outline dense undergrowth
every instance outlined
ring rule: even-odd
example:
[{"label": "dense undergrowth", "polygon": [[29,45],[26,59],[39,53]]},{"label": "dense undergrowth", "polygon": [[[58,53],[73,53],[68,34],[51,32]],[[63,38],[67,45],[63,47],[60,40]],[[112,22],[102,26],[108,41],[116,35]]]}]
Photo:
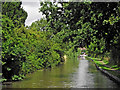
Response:
[{"label": "dense undergrowth", "polygon": [[61,49],[59,44],[53,41],[48,39],[49,35],[46,35],[50,33],[45,31],[44,32],[40,31],[36,31],[31,29],[28,29],[23,26],[22,26],[19,28],[15,27],[14,29],[14,25],[10,19],[6,17],[3,17],[2,20],[3,35],[2,46],[2,51],[3,49],[2,55],[3,67],[2,69],[4,78],[15,80],[24,78],[24,74],[25,75],[39,69],[44,68],[53,67],[59,64],[62,62],[63,50]]}]

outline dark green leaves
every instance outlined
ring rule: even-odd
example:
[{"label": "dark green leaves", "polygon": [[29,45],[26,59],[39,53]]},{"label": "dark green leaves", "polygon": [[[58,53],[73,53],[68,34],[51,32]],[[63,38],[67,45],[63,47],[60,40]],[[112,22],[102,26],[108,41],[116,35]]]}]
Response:
[{"label": "dark green leaves", "polygon": [[27,13],[25,12],[23,8],[21,8],[21,6],[22,2],[2,2],[2,14],[5,15],[11,19],[15,25],[15,26],[19,26],[20,28],[20,25],[24,24],[25,21],[27,17]]}]

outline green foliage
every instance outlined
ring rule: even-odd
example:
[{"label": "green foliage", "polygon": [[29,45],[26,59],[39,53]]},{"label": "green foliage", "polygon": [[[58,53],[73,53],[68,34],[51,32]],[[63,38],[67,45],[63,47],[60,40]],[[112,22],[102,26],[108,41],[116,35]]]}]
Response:
[{"label": "green foliage", "polygon": [[27,19],[27,13],[23,10],[25,9],[21,8],[21,6],[22,2],[2,2],[2,15],[5,15],[10,18],[13,22],[15,26],[19,26],[25,23],[26,17]]},{"label": "green foliage", "polygon": [[22,24],[23,26],[26,18],[27,18],[27,14],[23,9],[22,7],[21,9],[21,5],[22,3],[20,2],[2,2],[2,24],[1,22],[2,26],[2,66],[3,78],[9,79],[15,74],[19,74],[19,72],[21,65],[22,61],[25,57],[24,54],[25,54],[24,50],[25,50],[22,42],[21,44],[20,41],[15,38],[15,33],[17,33],[13,30],[15,30],[15,27],[21,27]]},{"label": "green foliage", "polygon": [[96,41],[94,38],[94,41],[90,43],[90,44],[87,49],[87,53],[94,57],[97,57],[99,55],[103,55],[105,50],[105,41],[103,39],[99,40],[97,39]]},{"label": "green foliage", "polygon": [[12,80],[16,81],[17,80],[22,80],[22,78],[16,75],[14,75],[13,77],[12,75]]},{"label": "green foliage", "polygon": [[28,28],[32,29],[36,29],[34,30],[41,31],[39,30],[43,31],[46,31],[48,26],[47,21],[43,18],[40,19],[40,20],[33,22],[31,26]]},{"label": "green foliage", "polygon": [[[6,24],[12,24],[12,21],[11,20],[7,18],[3,18],[3,22],[2,24],[4,25],[3,32],[3,45],[5,45],[1,48],[3,48],[3,62],[5,63],[3,66],[3,76],[8,79],[17,80],[22,80],[21,76],[18,75],[22,74],[20,75],[24,75],[26,74],[42,68],[46,68],[55,66],[59,64],[61,64],[60,63],[62,59],[61,59],[63,52],[59,45],[55,42],[51,40],[50,40],[45,36],[50,32],[42,31],[36,31],[31,29],[27,29],[23,26],[21,26],[21,28],[13,28],[13,30],[11,30],[12,26],[11,27],[7,27],[8,29],[7,31],[5,23]],[[11,21],[11,23],[7,22],[5,22],[6,19],[10,21]],[[10,76],[8,76],[8,73],[10,73]],[[14,23],[13,26],[14,27]],[[6,33],[8,34],[5,34]]]},{"label": "green foliage", "polygon": [[101,56],[103,57],[108,55],[111,49],[114,45],[116,46],[118,38],[118,37],[120,34],[120,29],[119,31],[120,25],[119,27],[120,21],[120,3],[118,2],[111,3],[111,2],[87,2],[61,2],[57,3],[51,2],[41,2],[41,6],[40,10],[46,17],[46,21],[47,19],[49,30],[53,33],[52,37],[53,35],[52,39],[60,44],[64,49],[69,51],[73,46],[76,51],[77,49],[75,48],[82,47],[86,47],[87,49],[87,53],[92,56],[94,57]]},{"label": "green foliage", "polygon": [[2,62],[3,66],[2,68],[3,76],[6,78],[11,78],[12,75],[16,73],[18,73],[18,72],[20,68],[20,63],[22,62],[21,58],[22,59],[24,58],[23,54],[24,54],[24,47],[22,48],[21,46],[20,48],[19,41],[18,42],[16,38],[15,39],[15,34],[16,32],[14,30],[14,25],[12,21],[12,19],[11,21],[8,17],[4,16],[3,15],[2,22],[2,60],[3,64]]},{"label": "green foliage", "polygon": [[75,51],[73,46],[72,48],[71,48],[67,51],[66,52],[68,59],[75,60],[77,60],[77,56],[78,57],[80,53]]},{"label": "green foliage", "polygon": [[[31,27],[27,28],[23,26],[24,22],[23,22],[17,17],[16,16],[19,16],[19,14],[21,18],[24,13],[21,13],[21,11],[17,11],[13,10],[13,8],[17,7],[21,10],[20,7],[21,3],[19,1],[18,3],[10,2],[11,3],[4,2],[3,5],[3,9],[7,11],[2,13],[6,15],[3,15],[2,18],[2,68],[3,78],[7,79],[8,80],[22,80],[26,74],[30,73],[42,68],[46,68],[51,67],[51,68],[61,63],[62,61],[63,51],[61,48],[60,44],[50,39],[51,35],[52,35],[51,32],[50,32],[45,29],[44,31],[44,27],[46,27],[46,20],[41,19],[41,20],[35,23],[32,24]],[[11,15],[12,11],[10,13],[9,9],[12,10],[14,11],[12,12],[16,12],[15,16],[13,16],[13,18],[10,16],[8,15]],[[9,5],[14,7],[10,7],[8,10],[6,7],[6,6],[10,6]],[[15,21],[19,22],[20,24],[18,25],[18,22],[16,25]],[[16,26],[17,24],[18,26]],[[41,25],[42,24],[44,25]]]}]

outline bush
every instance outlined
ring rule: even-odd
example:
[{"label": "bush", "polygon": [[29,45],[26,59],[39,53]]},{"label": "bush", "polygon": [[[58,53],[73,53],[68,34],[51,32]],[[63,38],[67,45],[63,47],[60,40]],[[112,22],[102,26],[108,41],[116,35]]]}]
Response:
[{"label": "bush", "polygon": [[28,29],[23,26],[22,26],[19,28],[15,27],[12,21],[8,17],[4,16],[3,15],[2,23],[3,29],[2,34],[3,32],[2,41],[2,53],[3,67],[2,65],[3,73],[3,77],[9,80],[21,80],[24,78],[21,76],[27,75],[25,74],[33,72],[36,70],[43,68],[53,67],[57,65],[62,61],[63,51],[58,43],[55,42],[49,39],[47,36],[49,33],[50,32],[43,31],[39,31],[32,29]]}]

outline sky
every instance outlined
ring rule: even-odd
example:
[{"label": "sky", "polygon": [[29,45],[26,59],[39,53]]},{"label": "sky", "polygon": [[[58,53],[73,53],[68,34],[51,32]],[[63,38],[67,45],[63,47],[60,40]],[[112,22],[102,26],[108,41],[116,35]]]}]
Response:
[{"label": "sky", "polygon": [[[40,1],[46,1],[44,0],[19,0],[22,1],[22,5],[21,5],[23,8],[28,14],[28,16],[25,22],[25,26],[29,26],[33,23],[32,22],[39,20],[41,20],[39,19],[43,17],[42,12],[39,12],[40,5]],[[52,2],[55,0],[45,0],[48,1]],[[70,1],[68,0],[63,0],[66,1]],[[57,1],[58,0],[56,0],[56,1]]]},{"label": "sky", "polygon": [[25,22],[25,26],[30,26],[32,23],[33,22],[38,20],[43,17],[42,13],[39,13],[40,3],[40,1],[38,0],[19,0],[22,1],[22,6],[20,7],[24,7],[23,8],[28,14],[28,16]]}]

